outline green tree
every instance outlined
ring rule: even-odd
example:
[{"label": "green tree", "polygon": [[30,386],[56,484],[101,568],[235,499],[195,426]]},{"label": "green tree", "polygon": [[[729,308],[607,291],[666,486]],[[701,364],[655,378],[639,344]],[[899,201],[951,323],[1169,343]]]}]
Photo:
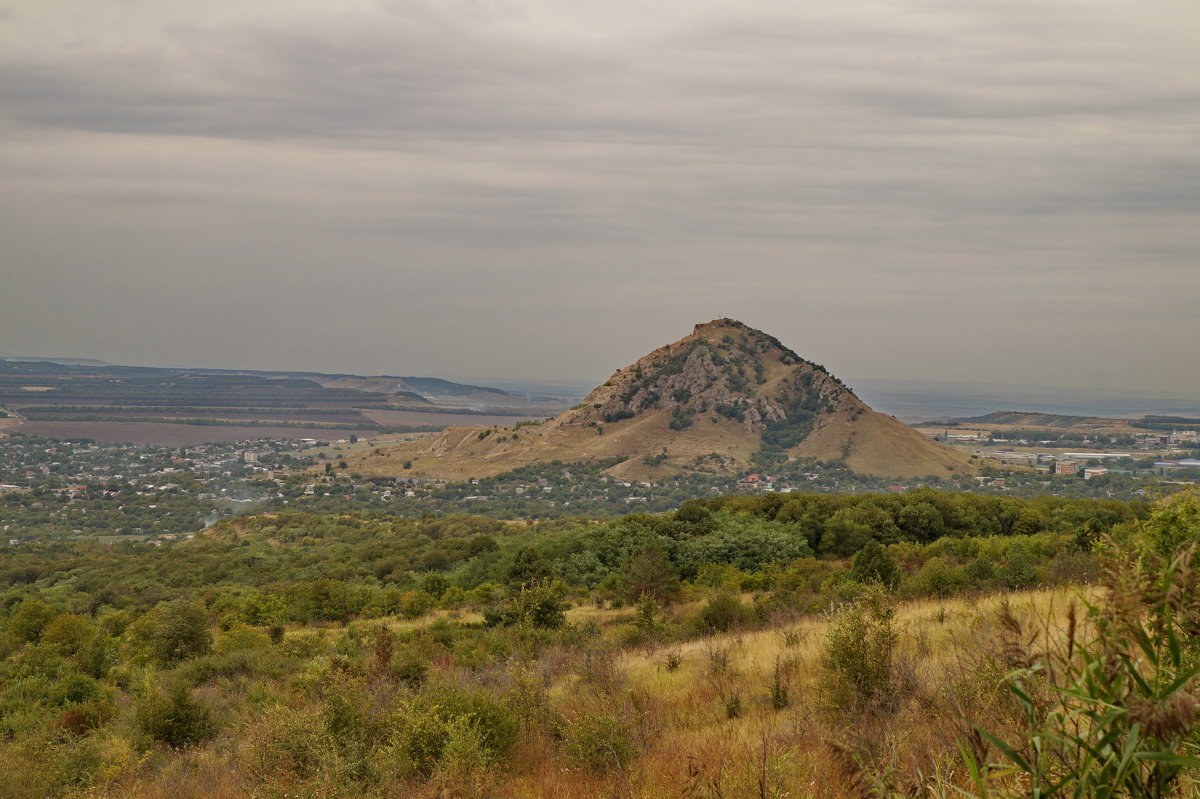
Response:
[{"label": "green tree", "polygon": [[873,539],[871,527],[856,521],[843,511],[838,511],[825,522],[821,539],[820,547],[822,554],[840,557],[849,557]]},{"label": "green tree", "polygon": [[95,629],[89,621],[83,617],[71,614],[60,614],[44,628],[41,638],[41,642],[54,648],[63,655],[67,657],[73,657],[88,645],[95,634]]},{"label": "green tree", "polygon": [[853,558],[850,574],[853,579],[864,584],[876,582],[891,590],[895,589],[899,582],[900,576],[900,570],[895,560],[887,550],[876,541],[869,541]]},{"label": "green tree", "polygon": [[33,642],[39,639],[43,631],[58,614],[56,610],[38,599],[25,599],[17,608],[8,622],[9,633],[19,640]]},{"label": "green tree", "polygon": [[941,514],[934,506],[927,502],[919,502],[905,505],[897,515],[897,524],[906,539],[923,543],[929,543],[942,536],[945,530],[943,518]]},{"label": "green tree", "polygon": [[1169,557],[1188,546],[1200,542],[1200,492],[1193,491],[1176,495],[1164,501],[1155,508],[1148,519],[1141,524],[1140,537],[1141,547],[1162,557]]},{"label": "green tree", "polygon": [[552,572],[539,552],[531,547],[525,547],[518,552],[506,576],[506,581],[509,586],[515,589],[526,589],[549,581],[553,576]]},{"label": "green tree", "polygon": [[169,603],[161,603],[131,624],[126,631],[126,637],[135,651],[143,658],[164,667],[169,667],[190,658],[206,654],[212,649],[212,635],[208,628],[206,613],[199,605],[183,600],[177,600]]},{"label": "green tree", "polygon": [[649,544],[639,552],[627,560],[620,577],[626,599],[633,601],[644,598],[650,598],[662,604],[668,603],[678,598],[681,588],[679,573],[663,547],[657,544]]}]

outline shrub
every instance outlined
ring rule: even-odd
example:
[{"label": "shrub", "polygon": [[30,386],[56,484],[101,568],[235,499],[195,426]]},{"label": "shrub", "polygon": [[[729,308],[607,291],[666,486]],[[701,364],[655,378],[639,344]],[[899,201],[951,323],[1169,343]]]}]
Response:
[{"label": "shrub", "polygon": [[751,615],[751,610],[744,605],[737,597],[730,593],[722,591],[710,598],[701,609],[698,616],[698,624],[701,630],[707,632],[725,632],[748,619]]},{"label": "shrub", "polygon": [[415,619],[424,615],[436,607],[437,601],[434,596],[423,590],[411,590],[406,592],[400,597],[398,611],[404,618]]},{"label": "shrub", "polygon": [[236,625],[220,636],[216,642],[215,651],[219,653],[226,653],[239,651],[267,649],[270,645],[271,641],[267,634],[253,628],[242,625]]},{"label": "shrub", "polygon": [[1029,547],[1021,541],[1012,543],[1005,553],[1005,561],[997,571],[997,576],[1010,588],[1017,589],[1030,587],[1036,582],[1037,576],[1034,557]]},{"label": "shrub", "polygon": [[99,683],[93,678],[77,673],[73,673],[68,675],[55,685],[48,698],[51,704],[57,706],[65,706],[79,704],[100,699],[102,695],[102,690]]},{"label": "shrub", "polygon": [[857,602],[834,617],[829,624],[820,661],[823,674],[822,687],[826,699],[833,710],[852,712],[876,711],[893,709],[896,703],[894,660],[898,636],[893,623],[893,611],[882,588],[877,586],[867,590]]},{"label": "shrub", "polygon": [[428,777],[440,763],[455,737],[463,747],[469,742],[476,757],[494,761],[504,756],[516,741],[519,731],[518,720],[513,710],[499,698],[479,690],[443,685],[428,688],[405,705],[392,720],[391,750],[402,758],[404,766],[411,772]]},{"label": "shrub", "polygon": [[1161,557],[1170,557],[1193,543],[1200,543],[1200,492],[1193,491],[1176,495],[1162,502],[1140,526],[1139,545],[1142,549],[1156,554]]},{"label": "shrub", "polygon": [[70,614],[61,614],[52,620],[43,630],[40,639],[41,643],[52,647],[65,657],[73,657],[86,648],[95,636],[95,629],[89,621],[79,616]]},{"label": "shrub", "polygon": [[565,605],[562,600],[566,588],[559,583],[548,584],[544,583],[517,590],[501,605],[485,610],[484,615],[485,626],[492,627],[501,625],[506,626],[523,625],[537,629],[558,629],[565,624]]},{"label": "shrub", "polygon": [[564,732],[565,749],[570,760],[579,767],[596,772],[623,770],[631,763],[636,753],[634,736],[629,724],[620,717],[596,711],[582,714],[568,723]]},{"label": "shrub", "polygon": [[965,572],[951,564],[945,557],[937,556],[929,559],[912,579],[909,587],[914,594],[920,596],[948,597],[962,590],[969,583]]},{"label": "shrub", "polygon": [[8,627],[10,634],[18,640],[33,642],[39,639],[43,631],[59,613],[38,599],[25,599],[17,608],[9,620]]},{"label": "shrub", "polygon": [[289,776],[305,779],[310,777],[326,763],[335,759],[332,743],[325,734],[320,718],[313,711],[300,711],[278,706],[266,709],[247,737],[248,751],[243,763],[248,774],[256,781],[265,784],[278,785]]},{"label": "shrub", "polygon": [[420,688],[426,681],[428,673],[428,667],[424,660],[410,647],[406,647],[395,654],[391,660],[388,671],[390,677],[414,689]]},{"label": "shrub", "polygon": [[189,658],[205,654],[211,649],[212,636],[207,627],[207,618],[203,609],[198,605],[182,600],[159,604],[130,625],[125,633],[132,646],[143,658],[163,667],[169,667]]},{"label": "shrub", "polygon": [[317,631],[310,632],[294,632],[284,636],[279,646],[280,650],[284,655],[300,659],[307,659],[326,652],[328,648],[328,644],[323,634]]},{"label": "shrub", "polygon": [[150,687],[136,703],[135,716],[139,729],[154,740],[172,747],[181,747],[201,743],[213,737],[216,732],[216,726],[207,707],[194,699],[184,682],[177,682],[171,689],[165,692],[156,687]]}]

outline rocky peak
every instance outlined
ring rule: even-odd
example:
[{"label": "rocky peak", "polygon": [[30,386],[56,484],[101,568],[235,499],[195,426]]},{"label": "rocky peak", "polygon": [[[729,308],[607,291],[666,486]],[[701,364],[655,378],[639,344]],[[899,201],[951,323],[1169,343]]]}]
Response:
[{"label": "rocky peak", "polygon": [[735,422],[756,433],[769,433],[774,429],[792,428],[785,441],[804,436],[820,414],[860,403],[848,389],[822,367],[801,358],[774,338],[735,320],[724,318],[695,326],[692,334],[674,343],[655,350],[628,367],[618,370],[605,384],[590,392],[570,423],[614,424],[647,412],[670,410],[673,429],[683,429],[702,419],[712,423]]}]

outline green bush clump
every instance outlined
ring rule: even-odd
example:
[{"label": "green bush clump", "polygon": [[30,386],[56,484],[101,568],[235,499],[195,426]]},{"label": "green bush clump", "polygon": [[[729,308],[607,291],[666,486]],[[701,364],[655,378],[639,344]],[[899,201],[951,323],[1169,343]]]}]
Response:
[{"label": "green bush clump", "polygon": [[894,708],[899,700],[895,667],[895,659],[898,637],[893,618],[894,612],[882,587],[874,586],[867,589],[855,603],[838,614],[829,623],[820,660],[822,671],[821,687],[823,696],[834,711],[854,713],[886,711]]},{"label": "green bush clump", "polygon": [[701,632],[725,632],[736,626],[749,620],[752,616],[752,610],[745,605],[732,593],[725,591],[721,591],[710,598],[701,609],[696,619],[696,625]]},{"label": "green bush clump", "polygon": [[494,762],[504,756],[517,740],[520,728],[516,714],[501,698],[479,690],[446,684],[428,687],[401,707],[391,721],[392,733],[388,750],[401,761],[400,765],[411,773],[429,777],[449,752],[472,750],[476,757]]},{"label": "green bush clump", "polygon": [[577,766],[596,772],[623,770],[631,763],[636,754],[635,738],[630,725],[623,719],[617,716],[597,711],[584,713],[567,723],[564,732],[565,749],[568,756]]},{"label": "green bush clump", "polygon": [[388,667],[389,676],[393,679],[404,684],[413,689],[419,688],[425,684],[428,674],[428,665],[413,648],[407,647],[397,652],[392,658]]},{"label": "green bush clump", "polygon": [[127,628],[125,635],[131,646],[142,659],[160,666],[169,667],[189,658],[209,653],[212,646],[212,636],[208,628],[207,617],[202,607],[184,600],[159,604],[135,621]]},{"label": "green bush clump", "polygon": [[863,584],[878,583],[892,591],[897,587],[900,577],[900,570],[895,560],[884,547],[872,539],[854,556],[850,573],[851,578]]},{"label": "green bush clump", "polygon": [[179,681],[166,691],[156,686],[149,686],[136,703],[135,714],[137,725],[140,730],[154,740],[172,747],[181,747],[198,744],[210,739],[216,734],[216,726],[209,708],[195,699],[185,683]]},{"label": "green bush clump", "polygon": [[486,627],[505,626],[526,626],[538,629],[558,629],[566,623],[565,612],[566,606],[563,601],[565,587],[557,583],[543,583],[511,592],[508,599],[503,604],[484,610],[484,623]]}]

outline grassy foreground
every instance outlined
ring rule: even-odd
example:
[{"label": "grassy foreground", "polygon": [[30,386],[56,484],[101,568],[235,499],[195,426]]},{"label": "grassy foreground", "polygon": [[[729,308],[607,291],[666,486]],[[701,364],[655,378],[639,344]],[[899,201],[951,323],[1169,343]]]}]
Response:
[{"label": "grassy foreground", "polygon": [[[1085,581],[1025,591],[976,591],[915,599],[879,545],[863,546],[850,569],[864,581],[838,580],[814,594],[757,590],[753,596],[692,584],[661,606],[647,597],[632,605],[602,590],[568,610],[561,584],[544,577],[544,564],[531,556],[514,560],[504,600],[472,611],[444,608],[433,613],[282,622],[268,592],[222,613],[226,596],[212,589],[209,604],[181,599],[160,602],[141,614],[112,609],[90,618],[29,597],[9,608],[0,645],[0,799],[135,797],[314,797],[629,797],[814,797],[1193,797],[1200,768],[1196,691],[1200,665],[1200,571],[1192,567],[1200,534],[1200,497],[1192,494],[1160,503],[1146,520],[1114,528],[1119,535],[1095,543]],[[652,575],[654,562],[639,555],[629,575]],[[75,585],[86,572],[68,572],[60,582]]]},{"label": "grassy foreground", "polygon": [[[871,678],[851,660],[874,645],[874,630],[838,651],[832,629],[845,619],[780,618],[767,627],[674,643],[619,645],[636,627],[638,611],[577,608],[567,614],[576,627],[594,630],[587,642],[543,642],[536,657],[474,672],[446,656],[418,680],[395,665],[380,669],[382,626],[357,654],[314,658],[288,683],[238,675],[221,676],[197,693],[220,712],[224,732],[205,744],[136,754],[131,730],[111,729],[96,753],[107,763],[101,781],[79,795],[99,797],[280,797],[356,796],[467,797],[781,797],[952,796],[972,785],[960,748],[969,737],[969,720],[1008,732],[1018,728],[1016,708],[1001,682],[1014,645],[1043,645],[1067,636],[1069,610],[1098,589],[1055,589],[973,598],[903,603],[889,621],[895,636],[888,670],[875,675],[878,685],[842,684],[847,674]],[[497,698],[508,715],[483,702],[444,730],[414,707],[416,697],[437,697],[444,707],[471,701],[472,692]],[[443,619],[423,628],[400,623],[398,633],[428,643],[453,628]],[[39,778],[36,769],[22,772],[0,795],[18,796]],[[512,640],[517,651],[533,642]],[[1019,778],[1008,795],[1021,795]]]}]

